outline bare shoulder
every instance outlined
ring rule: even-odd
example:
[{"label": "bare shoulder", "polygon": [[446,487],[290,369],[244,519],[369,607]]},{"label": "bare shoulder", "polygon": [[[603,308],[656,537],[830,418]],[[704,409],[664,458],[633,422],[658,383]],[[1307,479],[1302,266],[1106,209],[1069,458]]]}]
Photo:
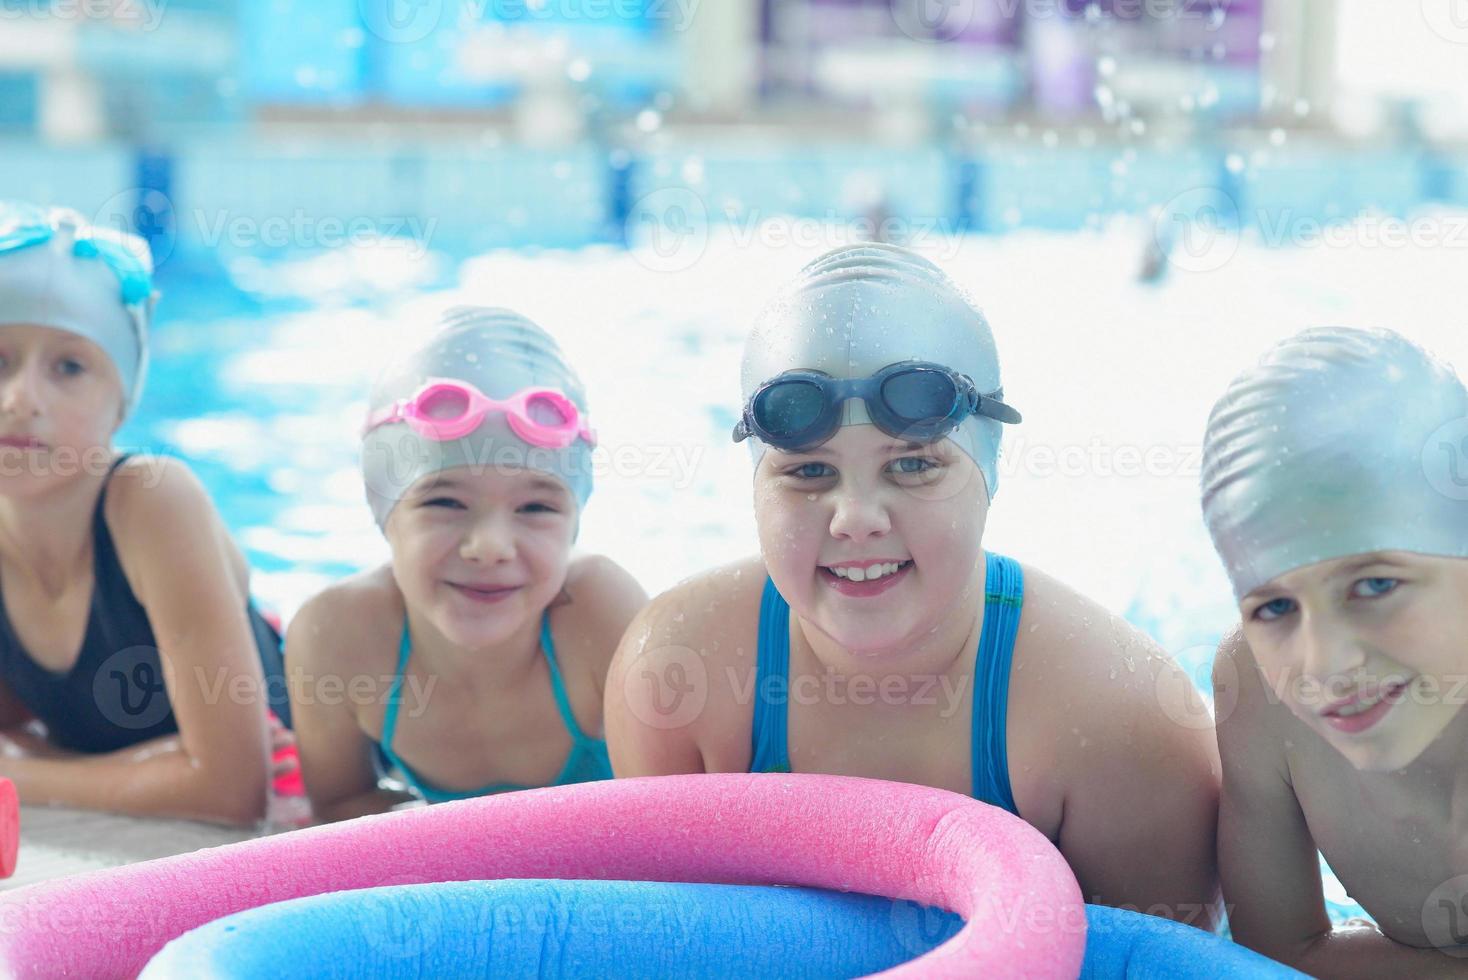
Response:
[{"label": "bare shoulder", "polygon": [[291,668],[307,671],[338,670],[375,670],[395,646],[402,627],[404,612],[403,600],[392,577],[390,566],[382,566],[357,574],[330,585],[304,603],[292,619],[287,630],[285,650]]},{"label": "bare shoulder", "polygon": [[[1127,768],[1132,781],[1160,787],[1182,783],[1198,786],[1200,792],[1218,783],[1217,753],[1210,719],[1193,689],[1193,682],[1149,635],[1063,583],[1038,570],[1025,567],[1025,597],[1012,668],[1009,735],[1019,774],[1014,780],[1017,802],[1027,792],[1037,813],[1059,817],[1054,809],[1079,786],[1089,785],[1097,773],[1114,772],[1117,746],[1123,746],[1136,764]],[[1026,765],[1044,776],[1023,773]]]},{"label": "bare shoulder", "polygon": [[750,557],[708,570],[683,581],[654,598],[633,621],[625,633],[608,678],[607,701],[625,716],[639,721],[637,732],[628,736],[629,743],[649,739],[669,739],[696,745],[706,771],[742,771],[748,765],[753,685],[756,677],[759,608],[766,575],[762,559]]},{"label": "bare shoulder", "polygon": [[118,465],[108,480],[105,514],[112,535],[122,541],[153,533],[162,528],[172,527],[182,531],[195,529],[202,524],[212,526],[219,522],[218,516],[206,489],[185,462],[166,456],[139,455],[130,457]]},{"label": "bare shoulder", "polygon": [[635,621],[637,646],[674,644],[689,647],[706,656],[715,656],[746,647],[757,632],[759,606],[766,576],[764,564],[758,556],[752,556],[704,571],[680,582],[653,599]]},{"label": "bare shoulder", "polygon": [[[137,598],[148,608],[161,595],[202,588],[231,587],[239,593],[242,604],[248,593],[248,566],[203,484],[185,462],[168,456],[133,455],[119,464],[108,479],[103,515],[125,575]],[[218,580],[211,577],[216,569],[221,576]]]},{"label": "bare shoulder", "polygon": [[[1236,626],[1221,641],[1214,663],[1212,677],[1218,741],[1225,772],[1234,776],[1249,776],[1256,779],[1270,773],[1290,782],[1286,745],[1293,717],[1265,681],[1242,629]],[[1307,746],[1314,741],[1305,737],[1298,743]]]},{"label": "bare shoulder", "polygon": [[1047,687],[1090,687],[1103,680],[1112,691],[1151,690],[1150,674],[1156,670],[1158,662],[1171,660],[1155,641],[1144,632],[1047,573],[1026,565],[1024,569],[1024,601],[1015,648],[1015,663],[1022,673],[1042,676]]},{"label": "bare shoulder", "polygon": [[628,625],[647,602],[647,594],[630,572],[604,555],[580,555],[573,559],[567,571],[563,602],[551,605],[551,628],[555,636],[556,656],[563,670],[580,670],[591,678],[591,685],[598,699],[605,689],[607,670]]}]

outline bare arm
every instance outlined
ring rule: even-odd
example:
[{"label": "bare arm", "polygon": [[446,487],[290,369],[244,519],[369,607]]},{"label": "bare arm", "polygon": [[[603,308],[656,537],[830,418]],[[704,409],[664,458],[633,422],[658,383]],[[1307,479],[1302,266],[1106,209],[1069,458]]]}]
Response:
[{"label": "bare arm", "polygon": [[1091,630],[1083,648],[1071,652],[1073,690],[1051,695],[1069,706],[1055,724],[1059,729],[1056,753],[1064,782],[1064,805],[1058,843],[1089,902],[1133,909],[1212,930],[1218,915],[1218,874],[1215,856],[1219,786],[1218,753],[1207,717],[1178,720],[1165,711],[1157,691],[1192,682],[1147,638],[1118,620],[1112,630]]},{"label": "bare arm", "polygon": [[632,575],[609,558],[599,555],[587,555],[574,562],[566,587],[571,599],[567,617],[557,622],[559,649],[574,648],[585,653],[585,660],[591,672],[597,697],[604,700],[610,664],[629,625],[649,601],[646,592]]},{"label": "bare arm", "polygon": [[46,739],[44,726],[32,716],[21,701],[0,680],[0,757],[16,758],[45,756],[56,757],[68,754],[52,745]]},{"label": "bare arm", "polygon": [[372,739],[361,727],[356,704],[343,693],[354,689],[354,678],[363,671],[352,665],[353,637],[343,637],[343,624],[352,622],[350,602],[329,591],[308,601],[291,621],[286,638],[287,674],[303,780],[317,820],[331,822],[385,811],[412,798],[407,794],[379,787],[372,756]]},{"label": "bare arm", "polygon": [[1391,941],[1372,925],[1332,928],[1325,905],[1316,845],[1289,779],[1282,734],[1271,721],[1270,712],[1289,710],[1271,703],[1248,646],[1237,632],[1223,640],[1214,668],[1215,700],[1220,706],[1218,737],[1223,767],[1223,788],[1220,812],[1219,847],[1220,869],[1233,937],[1240,943],[1316,977],[1370,980],[1387,976],[1468,977],[1468,960],[1453,959],[1434,950],[1410,947]]},{"label": "bare arm", "polygon": [[107,501],[114,536],[133,590],[147,611],[163,663],[166,689],[179,730],[177,735],[102,755],[0,760],[0,773],[14,781],[22,801],[111,810],[135,815],[182,817],[238,825],[250,825],[265,815],[270,764],[263,680],[234,565],[233,549],[203,488],[184,465],[170,462],[157,469],[161,475],[156,486],[145,485],[140,474],[119,470]]},{"label": "bare arm", "polygon": [[707,771],[697,737],[710,689],[696,645],[689,642],[677,619],[681,605],[677,589],[654,600],[629,625],[615,654],[607,680],[604,712],[609,752],[615,774],[620,777],[699,773]]}]

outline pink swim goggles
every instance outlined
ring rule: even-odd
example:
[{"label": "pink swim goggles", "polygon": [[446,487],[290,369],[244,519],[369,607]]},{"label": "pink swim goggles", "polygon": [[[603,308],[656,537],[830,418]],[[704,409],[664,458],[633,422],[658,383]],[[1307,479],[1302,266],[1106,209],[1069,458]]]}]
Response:
[{"label": "pink swim goggles", "polygon": [[543,448],[567,448],[578,436],[594,447],[596,443],[594,432],[584,422],[576,405],[560,391],[549,388],[525,388],[503,401],[489,398],[473,385],[459,380],[431,378],[410,398],[399,400],[369,415],[362,435],[386,424],[403,421],[422,437],[442,441],[461,439],[477,429],[490,411],[504,412],[511,430],[526,443]]}]

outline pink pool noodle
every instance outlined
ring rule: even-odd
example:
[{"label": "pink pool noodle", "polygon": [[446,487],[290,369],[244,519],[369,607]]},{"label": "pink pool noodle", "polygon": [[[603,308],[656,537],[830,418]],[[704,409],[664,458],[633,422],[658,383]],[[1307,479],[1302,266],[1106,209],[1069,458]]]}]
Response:
[{"label": "pink pool noodle", "polygon": [[873,894],[934,905],[959,913],[968,923],[957,936],[928,954],[883,974],[892,977],[1074,978],[1080,972],[1085,944],[1085,912],[1077,882],[1061,856],[1045,837],[1011,813],[947,791],[850,777],[771,774],[712,774],[616,780],[524,791],[375,816],[42,883],[0,895],[0,974],[19,976],[134,976],[164,944],[188,930],[240,910],[323,892],[419,882],[513,878],[549,878],[801,885]]},{"label": "pink pool noodle", "polygon": [[19,836],[19,811],[17,794],[12,783],[6,779],[0,778],[0,879],[11,877],[15,871],[18,852]]}]

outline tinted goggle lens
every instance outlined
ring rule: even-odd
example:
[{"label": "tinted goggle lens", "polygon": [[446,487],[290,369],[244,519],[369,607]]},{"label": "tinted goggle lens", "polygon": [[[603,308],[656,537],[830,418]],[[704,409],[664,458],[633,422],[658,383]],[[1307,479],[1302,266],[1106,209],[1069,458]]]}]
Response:
[{"label": "tinted goggle lens", "polygon": [[958,407],[959,393],[951,378],[934,371],[906,371],[885,379],[881,388],[881,398],[888,411],[898,419],[906,423],[939,422],[953,417]]},{"label": "tinted goggle lens", "polygon": [[753,404],[753,412],[756,423],[767,435],[779,439],[794,437],[807,430],[819,420],[825,408],[825,395],[817,385],[806,381],[788,381],[770,386],[760,393]]}]

